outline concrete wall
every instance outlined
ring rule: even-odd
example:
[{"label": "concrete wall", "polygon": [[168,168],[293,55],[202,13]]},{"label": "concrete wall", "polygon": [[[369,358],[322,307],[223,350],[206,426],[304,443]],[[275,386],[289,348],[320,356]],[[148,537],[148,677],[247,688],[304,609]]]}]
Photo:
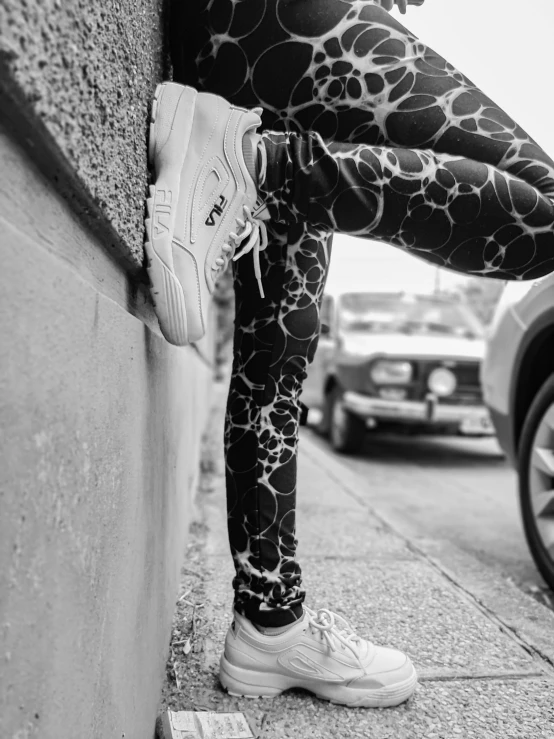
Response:
[{"label": "concrete wall", "polygon": [[[198,462],[199,442],[209,402],[211,370],[196,351],[169,346],[159,334],[141,265],[143,197],[146,183],[145,146],[149,97],[163,70],[160,3],[147,0],[101,2],[45,0],[7,1],[0,8],[0,739],[152,739]],[[210,337],[198,348],[211,360]]]},{"label": "concrete wall", "polygon": [[[165,3],[160,0],[3,0],[0,4],[0,66],[1,94],[14,100],[20,113],[32,123],[31,138],[59,154],[57,165],[65,170],[59,179],[71,178],[71,190],[65,193],[73,202],[88,197],[89,203],[79,203],[89,214],[111,225],[110,239],[138,265],[142,263],[142,234],[143,200],[147,171],[145,152],[147,130],[146,121],[151,97],[156,85],[167,72],[165,60]],[[37,146],[33,157],[41,162],[46,153]],[[46,166],[52,176],[56,163],[49,162]]]}]

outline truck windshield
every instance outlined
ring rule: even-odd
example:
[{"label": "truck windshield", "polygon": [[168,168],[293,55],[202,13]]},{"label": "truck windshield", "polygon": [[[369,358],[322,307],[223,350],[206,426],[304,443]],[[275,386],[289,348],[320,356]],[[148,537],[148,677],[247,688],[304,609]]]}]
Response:
[{"label": "truck windshield", "polygon": [[340,297],[338,306],[339,324],[342,331],[351,332],[380,333],[396,333],[424,335],[434,334],[453,337],[478,338],[483,337],[483,326],[467,305],[443,297],[400,294],[346,293]]}]

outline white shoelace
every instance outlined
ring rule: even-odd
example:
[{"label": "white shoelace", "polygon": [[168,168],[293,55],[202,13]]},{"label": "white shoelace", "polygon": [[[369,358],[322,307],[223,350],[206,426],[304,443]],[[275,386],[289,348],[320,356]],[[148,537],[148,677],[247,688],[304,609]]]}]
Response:
[{"label": "white shoelace", "polygon": [[[253,216],[251,209],[245,205],[243,207],[244,218],[237,217],[236,220],[239,225],[240,231],[239,233],[230,232],[229,238],[232,243],[225,243],[222,248],[224,253],[231,253],[242,244],[240,251],[233,256],[233,261],[236,261],[249,252],[253,251],[254,270],[258,285],[261,297],[265,297],[261,276],[260,258],[259,255],[261,251],[265,250],[268,244],[267,231],[264,221]],[[215,262],[214,268],[218,269],[224,265],[226,260],[220,256]],[[243,243],[247,236],[249,237],[245,244]]]},{"label": "white shoelace", "polygon": [[267,247],[268,242],[266,225],[262,220],[253,216],[249,207],[245,205],[243,207],[244,218],[237,217],[236,220],[240,229],[239,233],[232,232],[228,235],[231,243],[224,243],[222,247],[222,251],[224,255],[216,258],[212,267],[213,270],[220,270],[226,266],[228,259],[225,255],[232,255],[248,235],[248,240],[239,252],[232,257],[234,262],[251,251],[253,251],[254,269],[261,297],[265,297],[261,276],[261,271],[259,253]]},{"label": "white shoelace", "polygon": [[350,650],[356,659],[360,660],[360,645],[363,640],[353,632],[346,620],[341,616],[330,611],[324,608],[318,609],[316,612],[304,606],[309,628],[320,633],[327,643],[332,652],[337,650],[337,641],[342,647]]}]

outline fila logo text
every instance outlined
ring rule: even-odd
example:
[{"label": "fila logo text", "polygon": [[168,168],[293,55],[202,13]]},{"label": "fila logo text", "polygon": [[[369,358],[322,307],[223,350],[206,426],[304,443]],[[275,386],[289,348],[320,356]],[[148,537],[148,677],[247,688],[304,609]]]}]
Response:
[{"label": "fila logo text", "polygon": [[219,200],[213,207],[208,217],[205,222],[206,225],[213,226],[215,225],[215,216],[221,216],[225,207],[228,204],[226,199],[223,195],[219,195]]},{"label": "fila logo text", "polygon": [[159,237],[164,234],[169,232],[171,212],[172,192],[168,190],[157,189],[156,191],[154,213],[154,237]]}]

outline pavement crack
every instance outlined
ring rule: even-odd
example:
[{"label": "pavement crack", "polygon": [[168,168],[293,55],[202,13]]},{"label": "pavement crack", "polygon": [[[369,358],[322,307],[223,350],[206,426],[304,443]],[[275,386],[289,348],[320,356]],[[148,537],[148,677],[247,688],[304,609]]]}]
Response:
[{"label": "pavement crack", "polygon": [[395,532],[405,540],[407,546],[419,557],[440,573],[445,580],[459,593],[476,608],[503,633],[510,638],[522,649],[535,659],[539,659],[544,671],[554,676],[554,661],[539,649],[525,640],[515,629],[508,624],[470,591],[466,588],[438,561],[419,548],[414,542],[404,537],[399,532]]},{"label": "pavement crack", "polygon": [[422,683],[427,682],[446,682],[469,681],[499,681],[501,682],[509,680],[531,680],[539,678],[544,679],[545,675],[543,671],[535,671],[531,672],[484,673],[441,675],[442,674],[432,675],[427,675],[423,672],[418,675],[418,682]]}]

